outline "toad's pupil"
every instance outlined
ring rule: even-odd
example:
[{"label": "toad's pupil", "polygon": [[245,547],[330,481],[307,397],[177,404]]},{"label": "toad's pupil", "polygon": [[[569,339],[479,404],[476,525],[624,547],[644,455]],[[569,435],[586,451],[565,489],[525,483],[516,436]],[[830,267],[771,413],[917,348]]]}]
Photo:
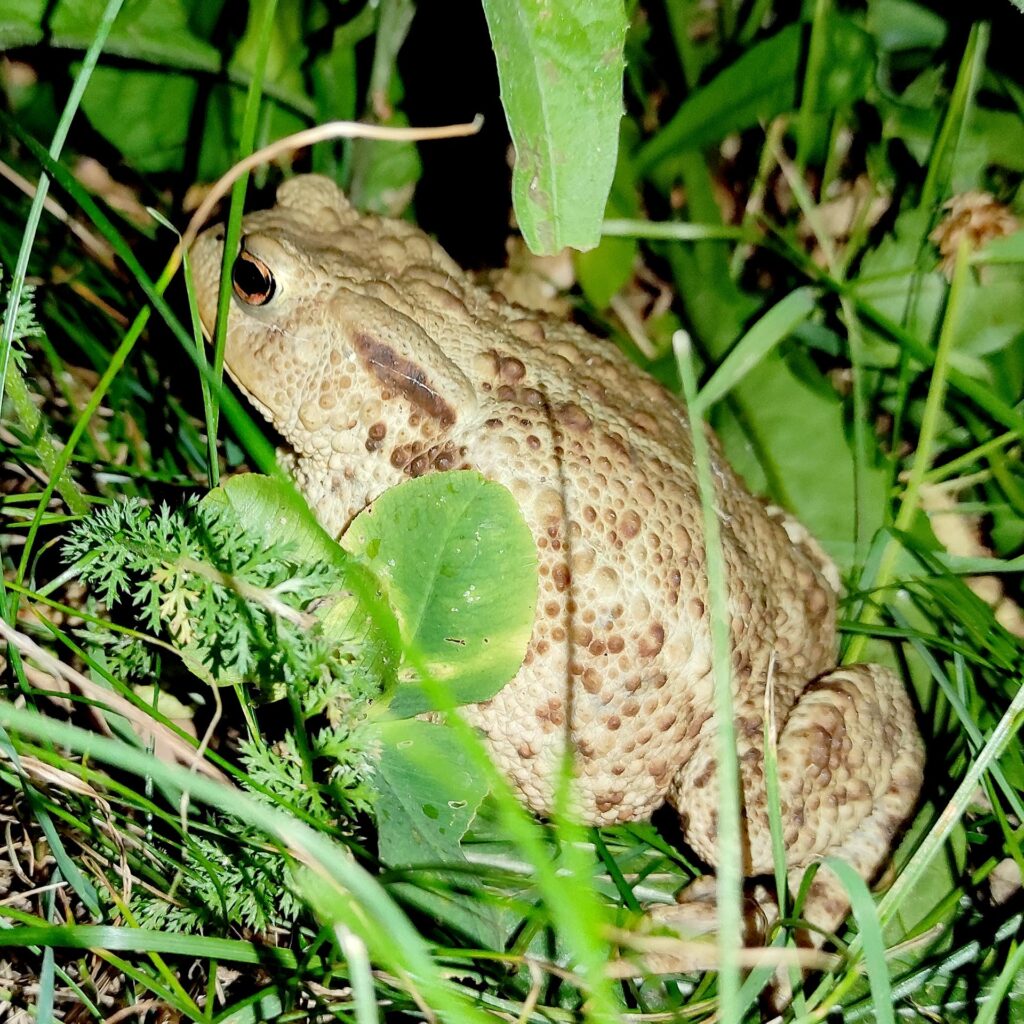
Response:
[{"label": "toad's pupil", "polygon": [[236,260],[233,267],[232,278],[235,289],[240,298],[251,304],[264,305],[273,297],[276,285],[273,276],[264,265],[243,252]]}]

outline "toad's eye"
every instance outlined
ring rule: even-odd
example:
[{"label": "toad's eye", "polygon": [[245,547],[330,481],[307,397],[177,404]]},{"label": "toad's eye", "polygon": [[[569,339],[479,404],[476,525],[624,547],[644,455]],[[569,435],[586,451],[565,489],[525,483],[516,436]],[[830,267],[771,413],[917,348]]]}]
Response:
[{"label": "toad's eye", "polygon": [[263,262],[244,249],[235,260],[232,270],[232,281],[235,294],[245,303],[255,306],[264,306],[273,298],[276,288],[276,284],[273,274]]}]

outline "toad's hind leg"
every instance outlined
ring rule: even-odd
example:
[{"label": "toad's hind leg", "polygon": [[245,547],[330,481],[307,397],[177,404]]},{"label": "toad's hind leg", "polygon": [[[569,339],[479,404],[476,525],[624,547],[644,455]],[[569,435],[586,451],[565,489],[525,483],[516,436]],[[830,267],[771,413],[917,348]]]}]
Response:
[{"label": "toad's hind leg", "polygon": [[[870,883],[883,864],[895,836],[912,811],[921,786],[924,755],[912,708],[902,682],[889,670],[877,665],[858,665],[837,669],[807,685],[783,722],[777,743],[782,826],[791,887],[797,885],[807,865],[832,855],[848,863]],[[668,801],[679,811],[689,843],[710,863],[717,862],[718,809],[713,730],[708,730],[700,749],[679,772]],[[763,734],[750,719],[738,722],[738,741],[744,805],[744,871],[748,876],[770,874],[773,869],[763,770]],[[849,910],[845,893],[833,873],[820,869],[809,891],[803,916],[814,928],[834,932]]]}]

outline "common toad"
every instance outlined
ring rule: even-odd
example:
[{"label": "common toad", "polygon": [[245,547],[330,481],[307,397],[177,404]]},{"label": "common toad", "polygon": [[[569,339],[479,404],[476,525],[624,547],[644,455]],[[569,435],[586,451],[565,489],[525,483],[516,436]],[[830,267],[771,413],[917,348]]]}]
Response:
[{"label": "common toad", "polygon": [[[336,535],[387,487],[428,472],[471,467],[512,490],[534,535],[539,555],[540,588],[531,642],[521,671],[492,699],[465,709],[496,760],[534,812],[550,811],[554,781],[567,744],[574,754],[580,810],[595,825],[644,820],[666,801],[677,810],[689,844],[712,865],[718,856],[715,744],[705,555],[690,430],[680,403],[615,349],[579,327],[518,308],[476,286],[435,242],[411,224],[358,214],[329,179],[304,175],[285,182],[272,209],[247,215],[237,258],[225,356],[230,375],[291,445],[295,479],[325,528]],[[797,525],[752,497],[715,449],[713,466],[729,586],[735,716],[746,834],[745,872],[754,876],[772,871],[763,764],[765,689],[770,675],[774,690],[786,855],[794,879],[807,864],[830,854],[846,859],[867,880],[877,873],[921,788],[923,749],[902,681],[878,664],[837,667],[835,596],[816,546]],[[201,316],[208,328],[215,316],[223,235],[217,227],[200,236],[192,252]],[[834,929],[847,909],[837,885],[820,871],[806,907],[811,923]]]}]

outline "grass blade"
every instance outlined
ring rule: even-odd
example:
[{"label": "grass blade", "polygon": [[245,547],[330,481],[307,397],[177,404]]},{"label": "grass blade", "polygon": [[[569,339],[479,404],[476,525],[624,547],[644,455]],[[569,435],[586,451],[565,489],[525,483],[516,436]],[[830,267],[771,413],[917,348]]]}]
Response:
[{"label": "grass blade", "polygon": [[[210,487],[216,487],[219,482],[219,464],[216,450],[220,410],[219,397],[223,389],[222,384],[228,313],[232,297],[231,272],[241,236],[241,222],[249,174],[247,170],[233,184],[228,218],[226,222],[220,285],[213,343],[212,380],[214,399],[211,417],[207,424]],[[247,93],[240,137],[238,158],[243,159],[253,151],[268,53],[272,39],[277,0],[263,0],[256,61]],[[252,5],[250,15],[256,18],[259,5]]]},{"label": "grass blade", "polygon": [[696,413],[704,415],[713,404],[727,395],[732,388],[770,352],[789,336],[795,328],[808,319],[815,307],[815,292],[809,287],[802,287],[790,293],[754,323],[723,360],[694,400]]},{"label": "grass blade", "polygon": [[[920,881],[932,860],[936,857],[972,801],[982,777],[1024,725],[1024,687],[1020,687],[984,746],[978,754],[932,829],[878,905],[878,916],[883,926],[891,919],[901,902]],[[859,948],[860,940],[856,938],[850,947],[851,956]]]},{"label": "grass blade", "polygon": [[169,765],[124,743],[0,702],[0,724],[18,733],[65,746],[87,758],[99,760],[160,784],[188,793],[190,797],[246,821],[280,842],[295,858],[315,872],[321,885],[333,887],[344,897],[351,912],[350,926],[363,938],[375,959],[399,977],[413,979],[433,1007],[460,1024],[485,1024],[489,1019],[463,997],[452,991],[442,979],[422,938],[376,879],[352,860],[346,850],[288,816],[255,800],[240,791],[205,778],[185,768]]},{"label": "grass blade", "polygon": [[[41,175],[29,212],[12,278],[7,308],[0,337],[0,394],[3,394],[7,368],[22,291],[26,277],[29,259],[49,187],[49,176],[45,171]],[[124,0],[108,0],[92,41],[76,75],[49,148],[49,156],[55,160],[59,157],[89,81],[105,45],[110,31]]]},{"label": "grass blade", "polygon": [[847,891],[854,917],[857,923],[873,999],[875,1018],[878,1024],[895,1024],[889,971],[885,956],[885,945],[879,915],[866,883],[848,863],[835,857],[828,857],[823,862],[839,879]]},{"label": "grass blade", "polygon": [[[908,532],[918,511],[920,492],[933,455],[946,391],[951,350],[958,325],[962,294],[969,268],[967,243],[962,243],[958,253],[946,309],[935,355],[935,363],[922,417],[917,449],[914,456],[902,502],[895,518],[894,529],[898,532]],[[890,536],[883,551],[873,582],[866,577],[862,578],[861,589],[884,588],[892,582],[899,546],[895,537]],[[845,660],[847,664],[855,663],[861,656],[868,637],[862,634],[854,637],[847,650]],[[863,609],[862,622],[867,625],[878,621],[878,607],[868,603]]]},{"label": "grass blade", "polygon": [[738,952],[742,944],[742,918],[741,907],[742,867],[739,852],[743,847],[740,814],[740,789],[732,700],[728,597],[725,562],[721,541],[717,502],[712,476],[709,447],[702,418],[697,408],[696,382],[688,337],[680,331],[674,336],[673,343],[689,414],[695,466],[701,499],[708,589],[715,705],[719,815],[717,878],[719,985],[719,1017],[726,1024],[733,1024],[741,1019],[742,1013],[739,996],[740,982]]},{"label": "grass blade", "polygon": [[1019,977],[1021,972],[1024,968],[1024,944],[1017,944],[1007,958],[999,975],[992,984],[983,998],[984,1002],[981,1012],[976,1019],[975,1024],[994,1024],[999,1010],[1011,986]]}]

